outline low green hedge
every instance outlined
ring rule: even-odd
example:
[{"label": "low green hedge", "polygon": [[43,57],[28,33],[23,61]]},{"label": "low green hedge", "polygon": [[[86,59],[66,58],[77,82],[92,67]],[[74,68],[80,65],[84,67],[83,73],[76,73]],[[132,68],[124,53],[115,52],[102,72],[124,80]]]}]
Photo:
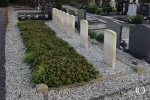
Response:
[{"label": "low green hedge", "polygon": [[97,72],[91,64],[90,65],[84,57],[80,55],[75,51],[73,47],[72,47],[66,42],[56,36],[54,31],[53,31],[47,27],[44,23],[44,21],[22,21],[18,23],[18,25],[20,29],[22,38],[24,43],[27,48],[26,53],[24,57],[24,61],[31,66],[32,76],[32,81],[37,84],[44,83],[48,85],[50,87],[54,87],[76,83],[86,81],[100,77],[100,75],[98,71]]},{"label": "low green hedge", "polygon": [[96,40],[99,42],[104,43],[104,35],[105,34],[101,33],[97,36]]},{"label": "low green hedge", "polygon": [[88,13],[90,13],[95,14],[98,8],[98,6],[92,5],[87,5],[86,8],[85,8]]},{"label": "low green hedge", "polygon": [[90,38],[90,39],[94,39],[101,43],[104,43],[104,33],[98,33],[91,30],[88,30],[88,34]]},{"label": "low green hedge", "polygon": [[134,24],[142,24],[144,20],[144,16],[142,15],[137,15],[132,18],[129,19],[131,20],[128,20],[129,23]]},{"label": "low green hedge", "polygon": [[102,7],[103,10],[102,10],[104,13],[108,13],[113,12],[113,7]]},{"label": "low green hedge", "polygon": [[86,8],[85,8],[88,13],[96,14],[105,13],[116,12],[116,9],[112,7],[109,7],[105,6],[99,7],[95,5],[87,5]]}]

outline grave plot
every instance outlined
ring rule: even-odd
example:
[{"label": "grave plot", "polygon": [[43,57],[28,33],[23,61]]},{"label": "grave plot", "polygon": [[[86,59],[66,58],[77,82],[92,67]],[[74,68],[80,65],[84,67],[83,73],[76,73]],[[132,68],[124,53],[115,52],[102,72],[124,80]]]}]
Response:
[{"label": "grave plot", "polygon": [[37,10],[21,10],[17,12],[19,13],[18,14],[17,17],[18,15],[18,20],[21,20],[19,21],[24,20],[48,20],[49,18],[50,17],[46,14],[42,14],[41,11]]},{"label": "grave plot", "polygon": [[52,8],[53,8],[56,6],[50,2],[51,3],[44,3],[46,4],[42,5],[42,8],[41,6],[36,8],[32,8],[28,7],[24,6],[26,7],[16,7],[17,12],[18,10],[18,14],[17,17],[18,15],[18,20],[51,20],[52,18]]},{"label": "grave plot", "polygon": [[20,29],[22,38],[23,38],[25,45],[27,48],[27,52],[26,52],[24,61],[28,64],[29,64],[32,70],[32,81],[37,84],[45,83],[46,84],[50,87],[55,87],[65,85],[82,82],[97,78],[100,76],[98,72],[93,68],[91,64],[87,63],[86,59],[82,56],[77,53],[72,47],[68,45],[68,43],[55,36],[56,33],[44,25],[44,22],[36,21],[22,21],[24,22],[19,22],[18,25]]}]

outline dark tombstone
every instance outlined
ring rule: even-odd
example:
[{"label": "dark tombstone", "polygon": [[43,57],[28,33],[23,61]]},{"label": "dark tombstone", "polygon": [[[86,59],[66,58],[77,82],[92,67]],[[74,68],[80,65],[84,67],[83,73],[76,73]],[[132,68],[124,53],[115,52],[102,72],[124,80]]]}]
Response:
[{"label": "dark tombstone", "polygon": [[117,7],[117,12],[120,13],[121,12],[122,14],[123,10],[123,2],[118,2]]},{"label": "dark tombstone", "polygon": [[98,6],[101,6],[101,1],[99,0],[95,0],[95,4]]},{"label": "dark tombstone", "polygon": [[51,2],[49,2],[45,3],[42,7],[41,12],[42,10],[42,14],[48,15],[48,19],[52,19],[52,9],[53,7]]},{"label": "dark tombstone", "polygon": [[80,33],[80,21],[84,19],[86,19],[86,11],[83,9],[78,9],[78,19],[77,28],[79,31]]},{"label": "dark tombstone", "polygon": [[148,17],[150,14],[150,9],[149,5],[143,4],[140,5],[140,11],[138,12],[144,16]]},{"label": "dark tombstone", "polygon": [[126,14],[127,14],[129,4],[129,0],[123,0],[123,13]]},{"label": "dark tombstone", "polygon": [[117,34],[117,48],[120,48],[121,39],[122,33],[122,25],[119,23],[115,21],[107,21],[106,26],[107,28],[112,30],[116,32]]},{"label": "dark tombstone", "polygon": [[130,28],[129,43],[129,53],[136,57],[141,59],[145,59],[146,61],[150,63],[150,26],[139,24],[140,25],[131,26]]}]

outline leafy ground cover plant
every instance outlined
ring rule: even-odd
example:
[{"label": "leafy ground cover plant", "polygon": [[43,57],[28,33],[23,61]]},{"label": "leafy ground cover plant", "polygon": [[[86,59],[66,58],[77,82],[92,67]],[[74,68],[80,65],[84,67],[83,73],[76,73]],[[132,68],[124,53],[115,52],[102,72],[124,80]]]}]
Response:
[{"label": "leafy ground cover plant", "polygon": [[44,21],[21,21],[17,24],[20,29],[21,35],[23,39],[24,44],[27,48],[26,53],[24,57],[24,61],[29,65],[30,65],[32,74],[32,81],[37,84],[44,83],[48,85],[50,87],[54,87],[76,83],[88,81],[92,79],[95,79],[102,76],[100,74],[91,64],[90,65],[84,57],[80,55],[75,51],[73,47],[72,47],[66,42],[56,36],[54,31],[53,31],[44,24]]}]

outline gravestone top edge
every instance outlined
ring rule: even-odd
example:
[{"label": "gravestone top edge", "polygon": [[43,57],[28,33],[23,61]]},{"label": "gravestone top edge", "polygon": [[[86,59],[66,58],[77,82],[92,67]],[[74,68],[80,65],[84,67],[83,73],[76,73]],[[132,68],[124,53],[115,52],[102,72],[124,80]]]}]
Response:
[{"label": "gravestone top edge", "polygon": [[115,31],[108,29],[106,29],[105,32],[112,33],[114,35],[112,36],[117,35]]},{"label": "gravestone top edge", "polygon": [[80,20],[83,21],[81,22],[88,23],[88,21],[86,20]]}]

